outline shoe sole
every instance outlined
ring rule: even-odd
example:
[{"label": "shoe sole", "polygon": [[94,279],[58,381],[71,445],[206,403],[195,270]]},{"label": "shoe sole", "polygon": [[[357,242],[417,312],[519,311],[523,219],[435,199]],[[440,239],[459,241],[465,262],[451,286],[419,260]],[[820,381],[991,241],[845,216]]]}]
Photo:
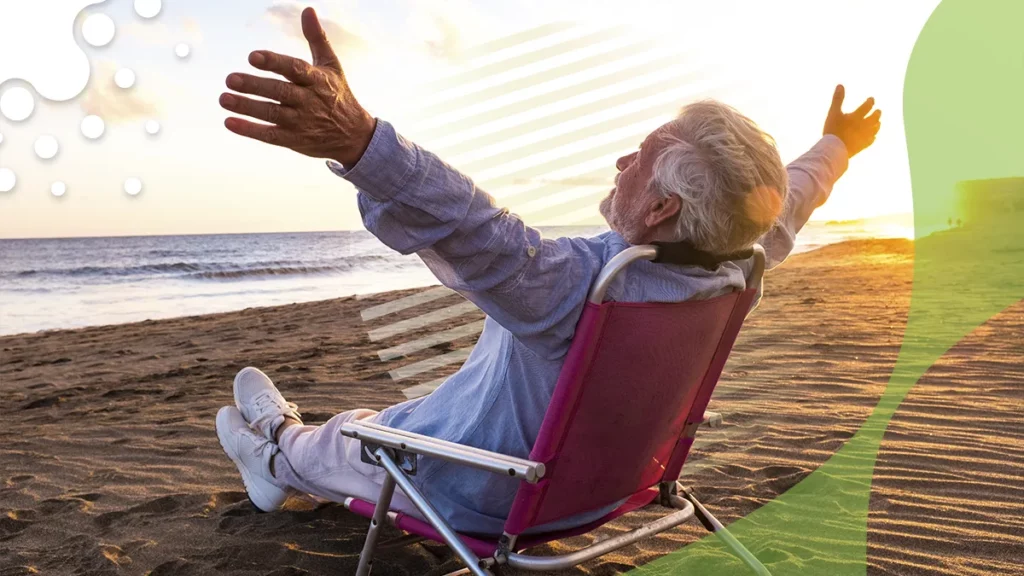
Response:
[{"label": "shoe sole", "polygon": [[242,478],[248,498],[252,504],[259,512],[264,513],[276,510],[281,507],[270,504],[274,501],[267,497],[255,488],[251,475],[247,467],[243,465],[236,452],[226,440],[225,435],[221,432],[229,429],[226,410],[230,407],[223,407],[217,414],[216,421],[217,435],[222,448],[236,466]]}]

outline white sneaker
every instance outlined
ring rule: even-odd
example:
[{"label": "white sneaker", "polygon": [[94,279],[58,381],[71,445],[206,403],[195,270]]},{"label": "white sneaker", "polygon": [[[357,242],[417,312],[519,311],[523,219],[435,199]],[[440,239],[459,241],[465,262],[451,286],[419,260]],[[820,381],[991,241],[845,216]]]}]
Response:
[{"label": "white sneaker", "polygon": [[235,377],[233,387],[236,406],[250,426],[260,432],[267,440],[275,441],[275,432],[284,421],[286,416],[302,422],[296,404],[286,401],[268,376],[257,368],[245,367]]},{"label": "white sneaker", "polygon": [[249,497],[255,507],[264,512],[270,512],[281,508],[291,492],[283,489],[273,483],[270,468],[270,460],[279,450],[277,445],[253,431],[237,409],[231,406],[225,406],[219,410],[216,419],[216,429],[222,447],[238,469]]}]

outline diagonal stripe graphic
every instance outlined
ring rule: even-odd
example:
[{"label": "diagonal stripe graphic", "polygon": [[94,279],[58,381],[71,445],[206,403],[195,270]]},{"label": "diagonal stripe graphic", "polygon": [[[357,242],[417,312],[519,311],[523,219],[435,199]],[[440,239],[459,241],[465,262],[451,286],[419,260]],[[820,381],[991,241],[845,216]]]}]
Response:
[{"label": "diagonal stripe graphic", "polygon": [[441,344],[467,337],[476,335],[482,332],[485,322],[481,320],[429,335],[425,337],[379,351],[378,355],[381,361],[389,361]]},{"label": "diagonal stripe graphic", "polygon": [[[613,95],[566,110],[560,111],[449,145],[437,147],[437,154],[459,155],[491,145],[496,144],[565,122],[569,120],[597,113],[605,113],[618,106],[632,104],[644,98],[663,98],[662,91],[679,87],[701,75],[699,71],[688,71],[663,78],[649,76],[641,79],[620,79],[618,83],[627,83],[632,86],[640,86],[626,92]],[[460,126],[475,127],[495,120],[507,118],[521,112],[532,111],[553,104],[560,103],[598,89],[607,89],[613,81],[605,77],[601,77],[584,92],[577,91],[575,86],[548,94],[524,100],[459,121]],[[447,137],[453,136],[448,128]],[[681,107],[676,103],[675,109]]]},{"label": "diagonal stripe graphic", "polygon": [[428,118],[464,109],[498,97],[529,88],[534,88],[547,82],[560,79],[604,65],[608,65],[620,60],[635,57],[636,53],[652,49],[648,43],[636,43],[623,48],[616,48],[546,70],[539,71],[524,77],[510,80],[506,82],[476,90],[467,89],[458,97],[453,97],[427,107],[423,111],[424,117]]},{"label": "diagonal stripe graphic", "polygon": [[377,341],[389,338],[436,323],[479,310],[473,302],[464,302],[464,303],[437,310],[411,319],[400,321],[390,325],[370,331],[369,335],[370,341]]},{"label": "diagonal stripe graphic", "polygon": [[[611,185],[616,170],[609,158],[635,149],[652,127],[678,112],[683,98],[696,92],[705,72],[680,54],[659,53],[649,38],[628,38],[622,26],[596,31],[583,29],[572,35],[575,24],[555,22],[486,42],[465,52],[471,68],[426,85],[425,92],[444,98],[422,108],[418,139],[441,141],[435,152],[454,162],[464,172],[478,176],[481,188],[501,191],[494,196],[526,205],[521,213],[560,225],[598,218],[596,206]],[[376,352],[381,361],[393,361],[480,333],[485,323],[476,316],[437,332],[412,336],[413,332],[478,311],[472,302],[463,302],[368,331],[371,341],[398,340],[392,345]],[[364,322],[411,310],[455,293],[442,286],[363,309]],[[434,370],[467,360],[472,346],[402,365],[388,372],[393,380],[416,380]],[[429,394],[447,379],[436,378],[407,387],[401,392],[409,399]]]},{"label": "diagonal stripe graphic", "polygon": [[434,391],[447,380],[447,377],[443,377],[423,384],[419,384],[405,389],[402,391],[406,398],[411,400],[420,397],[428,395]]},{"label": "diagonal stripe graphic", "polygon": [[392,379],[397,381],[417,375],[438,368],[458,362],[463,362],[469,357],[472,347],[468,347],[448,353],[417,362],[389,371]]},{"label": "diagonal stripe graphic", "polygon": [[[560,43],[543,47],[537,50],[460,73],[427,85],[427,89],[433,91],[440,91],[450,87],[473,83],[511,70],[520,69],[581,49],[587,49],[614,38],[624,32],[625,28],[619,27],[609,30],[600,30],[580,37],[568,39]],[[645,44],[650,45],[648,40]]]},{"label": "diagonal stripe graphic", "polygon": [[467,58],[475,59],[497,53],[503,50],[538,40],[576,27],[575,23],[564,21],[559,21],[546,24],[516,33],[465,49],[462,54]]},{"label": "diagonal stripe graphic", "polygon": [[635,149],[647,135],[649,131],[642,131],[612,142],[591,147],[578,152],[525,168],[500,176],[490,178],[481,182],[480,185],[486,189],[520,183],[528,179],[544,175],[562,169],[592,161],[606,155],[611,155]]},{"label": "diagonal stripe graphic", "polygon": [[468,172],[485,171],[535,154],[551,152],[563,146],[577,143],[590,138],[598,137],[611,131],[637,124],[650,124],[655,121],[672,116],[678,109],[678,105],[662,103],[648,108],[587,125],[578,129],[551,137],[541,141],[506,150],[478,160],[461,165],[461,169]]},{"label": "diagonal stripe graphic", "polygon": [[383,316],[427,303],[455,294],[453,290],[443,286],[438,287],[427,290],[365,309],[361,313],[361,317],[363,321],[369,321]]}]

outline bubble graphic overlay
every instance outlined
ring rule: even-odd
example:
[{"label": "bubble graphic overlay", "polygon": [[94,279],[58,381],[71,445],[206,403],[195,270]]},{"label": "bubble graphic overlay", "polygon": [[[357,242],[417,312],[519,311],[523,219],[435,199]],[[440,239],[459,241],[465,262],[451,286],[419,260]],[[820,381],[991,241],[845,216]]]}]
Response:
[{"label": "bubble graphic overlay", "polygon": [[46,135],[38,138],[35,143],[34,148],[36,154],[40,159],[47,160],[53,159],[59,151],[59,144],[56,138],[50,135]]},{"label": "bubble graphic overlay", "polygon": [[122,68],[115,73],[114,80],[115,84],[122,89],[128,89],[134,86],[136,80],[136,76],[133,70],[126,68]]},{"label": "bubble graphic overlay", "polygon": [[113,22],[109,17],[92,14],[82,20],[78,19],[84,8],[102,3],[106,0],[71,0],[21,1],[11,0],[0,2],[0,54],[6,55],[0,58],[0,85],[14,78],[28,83],[37,96],[56,102],[67,101],[79,95],[88,84],[91,69],[87,55],[73,32],[79,27],[86,44],[91,44],[90,39],[100,44],[112,38]]},{"label": "bubble graphic overlay", "polygon": [[84,118],[81,124],[81,130],[83,135],[87,138],[91,140],[99,139],[105,133],[105,123],[101,117],[94,115],[89,115]]},{"label": "bubble graphic overlay", "polygon": [[0,113],[9,120],[16,122],[20,122],[25,120],[31,116],[35,108],[35,101],[31,92],[23,87],[16,86],[6,90],[0,97]]},{"label": "bubble graphic overlay", "polygon": [[59,182],[54,182],[51,186],[51,194],[56,197],[63,197],[67,190],[66,183],[58,181]]},{"label": "bubble graphic overlay", "polygon": [[138,16],[148,19],[156,16],[160,13],[162,6],[161,0],[134,0],[134,9]]},{"label": "bubble graphic overlay", "polygon": [[175,48],[175,53],[178,58],[183,59],[188,58],[191,52],[191,49],[189,45],[184,43],[179,43]]},{"label": "bubble graphic overlay", "polygon": [[124,191],[131,196],[135,196],[139,194],[142,190],[143,185],[140,179],[132,177],[126,180],[124,184]]},{"label": "bubble graphic overlay", "polygon": [[145,123],[145,131],[150,135],[156,135],[161,131],[161,126],[159,122],[155,120],[150,120]]},{"label": "bubble graphic overlay", "polygon": [[97,13],[87,17],[82,27],[82,34],[87,43],[95,47],[103,47],[109,44],[114,38],[116,31],[116,26],[113,20],[105,14]]},{"label": "bubble graphic overlay", "polygon": [[10,168],[0,168],[0,192],[9,192],[14,189],[17,181],[15,173]]}]

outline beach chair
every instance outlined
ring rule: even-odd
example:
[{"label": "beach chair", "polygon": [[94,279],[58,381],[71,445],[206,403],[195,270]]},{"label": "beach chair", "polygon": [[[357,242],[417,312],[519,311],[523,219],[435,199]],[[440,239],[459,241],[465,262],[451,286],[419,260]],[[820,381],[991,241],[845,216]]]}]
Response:
[{"label": "beach chair", "polygon": [[[364,459],[388,471],[376,503],[350,498],[343,502],[348,509],[371,520],[356,575],[368,575],[382,524],[387,521],[412,536],[446,543],[467,566],[457,573],[490,574],[497,565],[544,572],[572,567],[679,525],[696,516],[757,574],[770,574],[677,479],[701,424],[718,416],[704,413],[737,335],[755,297],[764,269],[764,253],[759,245],[744,253],[714,257],[678,243],[631,247],[610,260],[593,285],[529,459],[512,457],[366,422],[345,423],[340,433],[361,442]],[[502,535],[491,538],[455,533],[410,480],[421,455],[520,479],[521,483]],[[670,303],[624,303],[603,301],[611,281],[637,259],[676,264],[695,264],[713,268],[721,261],[742,259],[756,255],[755,269],[744,290],[705,300]],[[523,552],[545,543],[589,532],[616,518],[654,502],[670,509],[663,517],[634,530],[559,556],[532,556]],[[527,530],[625,501],[598,521],[577,528],[538,534]],[[388,510],[396,485],[409,497],[426,521]]]}]

